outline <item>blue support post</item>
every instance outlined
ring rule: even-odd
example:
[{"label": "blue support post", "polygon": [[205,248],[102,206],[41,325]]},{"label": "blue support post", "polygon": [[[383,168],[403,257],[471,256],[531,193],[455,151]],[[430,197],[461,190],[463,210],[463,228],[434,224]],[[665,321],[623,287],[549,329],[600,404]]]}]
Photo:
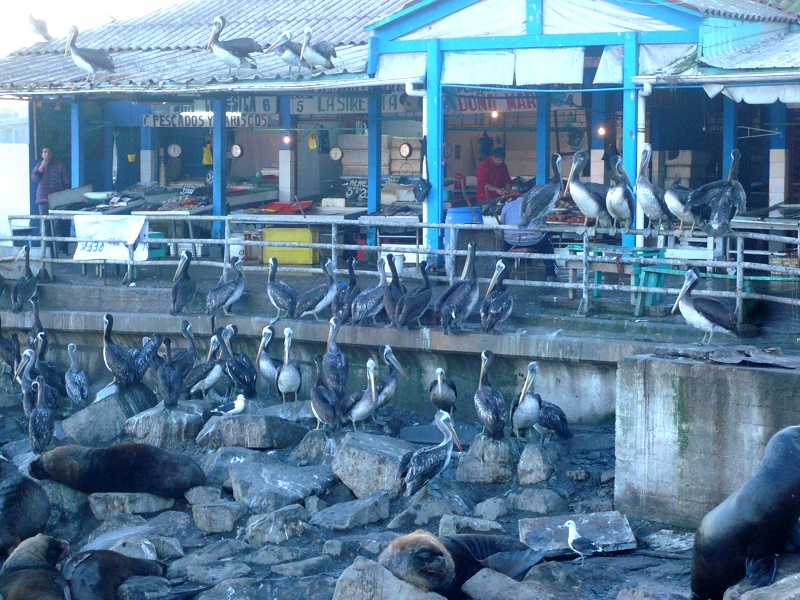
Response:
[{"label": "blue support post", "polygon": [[[625,34],[624,39],[623,76],[622,123],[621,150],[624,166],[635,186],[635,180],[637,172],[637,124],[638,104],[637,91],[631,79],[637,74],[638,60],[638,42],[635,34]],[[622,236],[622,246],[629,247],[636,247],[636,239],[634,235],[626,234]],[[642,224],[634,221],[636,227]]]},{"label": "blue support post", "polygon": [[[443,177],[441,155],[444,133],[441,77],[442,57],[438,39],[427,40],[427,60],[425,109],[424,113],[427,139],[427,172],[431,187],[426,202],[426,209],[425,222],[430,223],[442,223],[444,218],[444,210]],[[426,230],[426,243],[429,249],[441,249],[442,230],[432,228]],[[433,264],[438,264],[439,260],[434,260]]]},{"label": "blue support post", "polygon": [[724,179],[729,171],[732,162],[731,153],[736,146],[737,121],[736,108],[736,102],[727,97],[723,97],[723,101],[722,150],[723,154],[722,159],[722,173],[720,178]]},{"label": "blue support post", "polygon": [[[373,94],[368,99],[368,113],[367,118],[368,140],[368,169],[367,174],[368,182],[367,186],[368,192],[368,214],[375,214],[380,208],[381,170],[382,149],[381,144],[382,129],[381,116],[381,102],[382,98],[380,94]],[[369,228],[367,239],[369,245],[374,245],[376,241],[376,232],[374,228]]]},{"label": "blue support post", "polygon": [[76,188],[85,184],[85,158],[84,156],[85,138],[83,127],[83,101],[74,97],[71,103],[71,185]]},{"label": "blue support post", "polygon": [[547,183],[551,177],[550,161],[551,115],[551,107],[550,94],[546,94],[537,95],[536,116],[536,184],[542,184]]},{"label": "blue support post", "polygon": [[[212,189],[213,197],[212,215],[217,216],[226,216],[228,211],[226,192],[226,167],[227,155],[226,106],[227,100],[224,96],[212,99],[213,124],[212,131],[213,181]],[[212,237],[219,239],[223,237],[225,229],[223,223],[215,221],[212,227]]]},{"label": "blue support post", "polygon": [[[609,139],[609,125],[607,112],[606,108],[607,92],[594,92],[591,96],[592,103],[591,120],[591,149],[596,150],[605,150],[606,144]],[[606,132],[603,136],[599,135],[598,130],[601,125],[605,128]]]},{"label": "blue support post", "polygon": [[526,0],[526,33],[530,36],[537,36],[542,34],[542,24],[543,0]]},{"label": "blue support post", "polygon": [[288,202],[293,201],[296,190],[295,178],[296,172],[297,122],[297,117],[291,114],[291,98],[287,96],[279,96],[279,116],[281,141],[279,147],[279,201]]}]

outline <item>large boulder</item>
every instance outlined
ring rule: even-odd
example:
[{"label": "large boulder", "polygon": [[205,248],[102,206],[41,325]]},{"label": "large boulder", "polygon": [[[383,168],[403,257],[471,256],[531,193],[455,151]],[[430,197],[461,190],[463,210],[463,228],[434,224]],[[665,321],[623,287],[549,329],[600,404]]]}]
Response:
[{"label": "large boulder", "polygon": [[341,503],[324,509],[318,512],[311,518],[310,523],[325,529],[340,531],[349,530],[389,518],[389,499],[386,491],[378,491],[351,502]]},{"label": "large boulder", "polygon": [[482,483],[507,483],[513,480],[520,457],[517,444],[513,440],[505,439],[495,440],[480,434],[475,440],[469,451],[460,458],[456,474],[456,479],[461,482]]},{"label": "large boulder", "polygon": [[328,466],[293,467],[276,463],[265,464],[259,463],[233,464],[229,469],[231,483],[235,500],[242,502],[253,511],[262,513],[295,503],[301,503],[306,497],[323,493],[336,484],[336,477]]},{"label": "large boulder", "polygon": [[198,444],[215,448],[219,448],[223,446],[236,446],[254,449],[279,449],[297,445],[303,438],[308,430],[303,426],[279,417],[258,415],[241,414],[230,416],[212,417],[205,425],[196,438]]},{"label": "large boulder", "polygon": [[414,445],[395,438],[358,432],[353,432],[346,435],[337,449],[332,464],[333,472],[359,498],[377,491],[384,490],[395,496],[399,492],[400,482],[398,475],[400,461],[403,455],[418,448]]},{"label": "large boulder", "polygon": [[378,563],[362,557],[357,557],[352,565],[346,569],[338,579],[332,600],[351,600],[356,598],[366,600],[447,600],[442,596],[433,592],[427,592],[394,576],[390,571]]},{"label": "large boulder", "polygon": [[174,448],[185,442],[194,440],[203,427],[202,417],[197,414],[189,413],[176,409],[165,409],[163,403],[159,403],[159,405],[136,415],[127,420],[125,424],[125,433],[137,442],[145,443],[164,448]]}]

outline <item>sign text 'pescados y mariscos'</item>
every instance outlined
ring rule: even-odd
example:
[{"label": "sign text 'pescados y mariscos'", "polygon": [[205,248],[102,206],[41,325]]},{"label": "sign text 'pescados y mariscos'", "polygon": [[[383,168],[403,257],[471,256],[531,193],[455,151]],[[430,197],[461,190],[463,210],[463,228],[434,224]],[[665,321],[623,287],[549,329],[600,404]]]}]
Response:
[{"label": "sign text 'pescados y mariscos'", "polygon": [[[148,114],[142,115],[142,127],[197,127],[208,128],[213,127],[214,119],[213,113],[197,112],[188,112],[184,113],[160,114]],[[227,113],[226,118],[226,126],[230,128],[247,127],[273,127],[278,125],[277,119],[273,116],[262,113]]]}]

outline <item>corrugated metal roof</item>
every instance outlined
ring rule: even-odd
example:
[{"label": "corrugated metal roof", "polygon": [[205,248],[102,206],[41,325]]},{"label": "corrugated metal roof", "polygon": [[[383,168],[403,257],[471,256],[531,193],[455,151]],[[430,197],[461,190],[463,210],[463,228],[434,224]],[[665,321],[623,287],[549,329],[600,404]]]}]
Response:
[{"label": "corrugated metal roof", "polygon": [[673,3],[693,9],[703,14],[749,20],[763,20],[787,22],[800,22],[800,18],[795,12],[791,12],[775,5],[776,3],[761,2],[757,0],[681,0]]},{"label": "corrugated metal roof", "polygon": [[800,32],[794,32],[782,36],[770,38],[753,45],[741,49],[735,52],[726,53],[703,58],[701,62],[709,66],[724,69],[765,69],[788,68],[800,68]]}]

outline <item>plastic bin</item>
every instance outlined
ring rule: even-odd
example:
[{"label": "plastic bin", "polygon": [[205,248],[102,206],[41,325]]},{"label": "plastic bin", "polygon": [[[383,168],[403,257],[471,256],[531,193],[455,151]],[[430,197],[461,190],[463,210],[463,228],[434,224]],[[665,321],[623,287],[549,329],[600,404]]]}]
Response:
[{"label": "plastic bin", "polygon": [[[309,248],[263,246],[263,263],[267,264],[271,256],[277,257],[279,263],[286,264],[313,265],[317,264],[319,260],[317,250]],[[262,229],[262,242],[283,242],[316,243],[318,239],[318,231],[305,228],[283,228],[274,227]]]},{"label": "plastic bin", "polygon": [[152,240],[157,239],[162,239],[166,238],[165,232],[151,231],[148,234],[148,259],[163,258],[167,255],[166,249],[166,245],[162,243],[153,243]]},{"label": "plastic bin", "polygon": [[[482,213],[480,207],[452,207],[447,210],[445,217],[445,223],[483,223]],[[445,249],[449,248],[451,229],[445,229]],[[451,231],[455,236],[453,240],[453,247],[457,249],[457,242],[458,230]]]}]

